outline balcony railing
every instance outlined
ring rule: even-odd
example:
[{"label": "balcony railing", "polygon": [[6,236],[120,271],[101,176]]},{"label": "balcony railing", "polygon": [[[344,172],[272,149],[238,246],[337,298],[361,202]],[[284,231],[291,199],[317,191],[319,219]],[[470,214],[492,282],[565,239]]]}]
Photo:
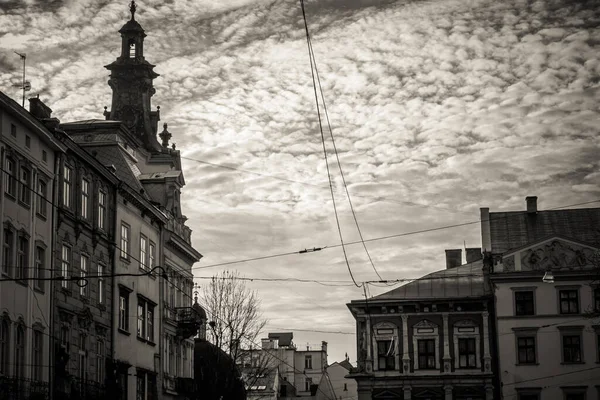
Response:
[{"label": "balcony railing", "polygon": [[32,380],[21,378],[11,378],[0,376],[0,400],[45,400],[49,398],[49,387],[47,382],[34,381]]},{"label": "balcony railing", "polygon": [[199,313],[192,307],[179,307],[175,309],[177,320],[177,336],[181,338],[186,339],[192,336],[196,335],[201,325],[201,317]]},{"label": "balcony railing", "polygon": [[104,385],[98,383],[90,380],[86,380],[73,377],[71,377],[64,379],[58,379],[56,382],[54,392],[54,399],[69,400],[104,400],[107,398],[107,394]]}]

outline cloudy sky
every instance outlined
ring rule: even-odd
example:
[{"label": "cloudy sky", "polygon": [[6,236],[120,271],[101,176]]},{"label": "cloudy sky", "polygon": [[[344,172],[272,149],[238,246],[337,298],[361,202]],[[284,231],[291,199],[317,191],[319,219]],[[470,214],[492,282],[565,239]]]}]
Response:
[{"label": "cloudy sky", "polygon": [[[364,239],[370,239],[478,220],[480,206],[493,210],[524,210],[526,195],[538,195],[541,209],[600,199],[600,1],[465,0],[397,1],[369,0],[313,0],[306,3],[307,18],[340,161]],[[301,11],[297,0],[139,0],[136,18],[146,30],[145,55],[159,74],[153,104],[161,106],[161,116],[185,158],[184,210],[194,231],[193,242],[205,257],[194,267],[198,283],[225,268],[237,269],[245,276],[255,278],[295,278],[337,282],[334,287],[315,283],[249,282],[259,292],[269,331],[294,330],[296,344],[329,342],[330,361],[341,360],[346,351],[355,362],[354,335],[307,332],[311,330],[353,332],[355,325],[345,303],[364,294],[351,283],[340,246],[314,253],[292,255],[217,267],[213,264],[292,252],[307,248],[339,245],[321,142]],[[102,117],[103,107],[111,105],[107,66],[121,51],[118,30],[129,17],[127,0],[0,0],[0,89],[20,102],[19,57],[12,51],[27,52],[28,76],[33,88],[63,122]],[[414,278],[445,267],[444,248],[480,247],[479,224],[375,241],[367,243],[375,267],[384,279]],[[337,164],[330,165],[344,241],[356,241],[358,237]],[[347,246],[350,265],[357,281],[378,279],[361,245]],[[381,293],[385,289],[371,284],[370,293]],[[330,157],[334,157],[331,139],[326,144]],[[219,168],[206,162],[238,169]]]}]

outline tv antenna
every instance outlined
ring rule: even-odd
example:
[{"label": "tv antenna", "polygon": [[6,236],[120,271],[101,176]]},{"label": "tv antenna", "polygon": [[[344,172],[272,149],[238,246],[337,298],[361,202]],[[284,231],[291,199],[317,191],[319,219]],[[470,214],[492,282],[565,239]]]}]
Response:
[{"label": "tv antenna", "polygon": [[20,56],[20,57],[23,62],[23,71],[22,84],[20,85],[13,85],[17,87],[21,86],[23,94],[22,97],[22,106],[24,109],[25,99],[25,92],[30,90],[31,86],[30,82],[25,80],[26,75],[26,54],[15,51],[16,54]]}]

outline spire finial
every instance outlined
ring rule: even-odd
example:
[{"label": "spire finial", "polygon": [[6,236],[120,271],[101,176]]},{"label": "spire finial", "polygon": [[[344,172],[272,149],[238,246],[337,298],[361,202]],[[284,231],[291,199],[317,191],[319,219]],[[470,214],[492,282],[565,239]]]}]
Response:
[{"label": "spire finial", "polygon": [[132,0],[130,4],[131,20],[134,20],[134,15],[136,11],[137,5],[136,7],[135,0]]}]

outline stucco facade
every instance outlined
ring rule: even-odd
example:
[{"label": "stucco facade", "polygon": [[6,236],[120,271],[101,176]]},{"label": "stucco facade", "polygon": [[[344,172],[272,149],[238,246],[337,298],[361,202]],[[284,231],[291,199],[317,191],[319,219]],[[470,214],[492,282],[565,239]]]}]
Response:
[{"label": "stucco facade", "polygon": [[3,391],[31,395],[36,392],[48,395],[50,376],[50,354],[53,347],[51,321],[51,274],[54,222],[53,198],[55,179],[54,170],[56,154],[64,151],[65,147],[56,140],[48,129],[22,107],[0,92],[0,164],[2,168],[2,189],[0,193],[0,211],[2,226],[0,233],[1,252],[0,285],[0,376],[5,377],[2,381]]}]

